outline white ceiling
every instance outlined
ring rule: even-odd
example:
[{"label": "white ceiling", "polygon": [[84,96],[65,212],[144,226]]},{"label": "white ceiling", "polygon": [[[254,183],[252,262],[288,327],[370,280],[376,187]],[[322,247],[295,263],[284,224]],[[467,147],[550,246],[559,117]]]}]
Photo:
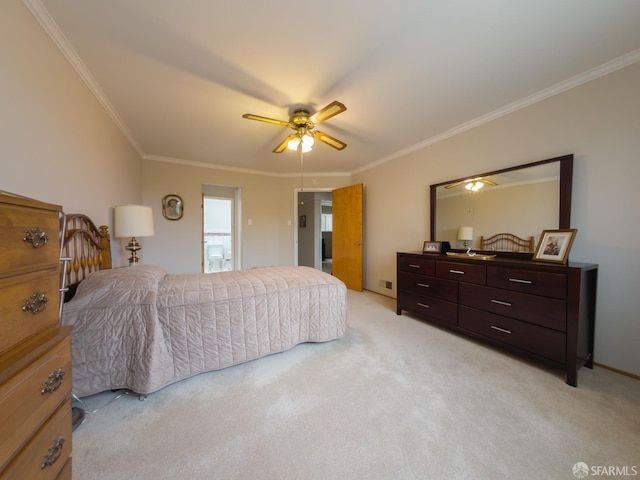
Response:
[{"label": "white ceiling", "polygon": [[24,0],[144,157],[214,164],[277,174],[293,174],[299,171],[299,159],[295,152],[271,153],[291,129],[241,118],[246,113],[287,120],[293,106],[306,104],[318,109],[336,99],[347,105],[347,111],[321,124],[321,130],[349,144],[342,152],[320,143],[304,158],[305,172],[353,172],[387,160],[629,64],[640,60],[640,0],[324,0],[320,2],[273,0],[44,0]]}]

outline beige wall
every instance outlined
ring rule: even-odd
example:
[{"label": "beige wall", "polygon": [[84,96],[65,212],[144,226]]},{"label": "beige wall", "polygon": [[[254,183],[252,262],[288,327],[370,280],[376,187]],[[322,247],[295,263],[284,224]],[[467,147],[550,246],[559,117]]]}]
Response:
[{"label": "beige wall", "polygon": [[[404,250],[415,251],[429,238],[429,185],[472,174],[572,153],[575,155],[573,188],[572,227],[579,230],[570,256],[572,260],[598,263],[600,267],[597,307],[595,358],[598,362],[640,375],[640,323],[637,306],[637,275],[640,270],[640,223],[635,212],[640,202],[640,194],[636,184],[640,174],[640,62],[466,132],[400,158],[353,175],[353,183],[363,182],[367,190],[366,227],[366,288],[395,296],[395,252]],[[394,280],[394,291],[378,288],[378,279]]]},{"label": "beige wall", "polygon": [[86,213],[99,224],[111,224],[112,206],[118,203],[137,203],[141,201],[141,159],[66,59],[20,0],[1,0],[0,8],[0,189],[60,205],[69,213]]},{"label": "beige wall", "polygon": [[[202,228],[201,193],[203,184],[231,186],[241,188],[241,229],[242,247],[241,261],[243,268],[272,265],[290,265],[294,263],[294,229],[297,224],[295,208],[295,190],[301,188],[300,177],[280,177],[214,168],[187,163],[181,164],[145,159],[142,185],[143,203],[153,207],[156,233],[154,237],[139,239],[143,245],[142,258],[145,263],[158,264],[173,273],[192,273],[201,271],[202,258],[201,241]],[[180,195],[184,203],[184,217],[178,221],[168,221],[162,217],[161,206],[162,197],[170,193]],[[326,189],[348,185],[348,176],[310,176],[305,181],[304,188]],[[122,248],[126,241],[118,241],[118,248]]]}]

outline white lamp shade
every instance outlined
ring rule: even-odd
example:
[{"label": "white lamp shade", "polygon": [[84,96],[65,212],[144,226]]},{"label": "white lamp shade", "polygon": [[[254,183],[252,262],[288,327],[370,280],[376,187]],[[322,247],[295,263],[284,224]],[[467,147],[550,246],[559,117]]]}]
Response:
[{"label": "white lamp shade", "polygon": [[151,207],[139,205],[122,205],[114,207],[114,236],[117,238],[137,237],[154,236],[153,214]]},{"label": "white lamp shade", "polygon": [[458,240],[466,241],[470,241],[473,240],[473,227],[467,226],[461,226],[458,230],[457,236]]}]

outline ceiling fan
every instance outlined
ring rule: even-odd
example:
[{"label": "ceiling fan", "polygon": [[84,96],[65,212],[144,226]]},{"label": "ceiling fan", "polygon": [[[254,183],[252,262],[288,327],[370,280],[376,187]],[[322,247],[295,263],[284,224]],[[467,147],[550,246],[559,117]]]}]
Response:
[{"label": "ceiling fan", "polygon": [[449,189],[464,185],[467,190],[473,191],[477,191],[485,185],[485,184],[494,186],[498,184],[486,178],[480,177],[476,177],[476,178],[459,181],[445,186],[444,189]]},{"label": "ceiling fan", "polygon": [[290,128],[296,132],[286,137],[273,151],[275,153],[281,153],[288,147],[293,150],[297,150],[299,145],[302,144],[302,152],[310,152],[314,139],[318,140],[338,150],[342,150],[346,148],[347,144],[323,132],[314,130],[315,126],[342,112],[346,111],[345,105],[337,101],[334,101],[311,115],[309,110],[302,108],[296,109],[291,115],[288,121],[275,119],[252,114],[244,114],[243,118],[260,121]]}]

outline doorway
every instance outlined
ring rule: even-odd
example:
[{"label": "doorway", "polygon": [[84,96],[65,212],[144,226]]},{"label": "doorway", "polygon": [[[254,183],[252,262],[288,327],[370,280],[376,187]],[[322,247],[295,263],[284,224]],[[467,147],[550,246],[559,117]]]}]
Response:
[{"label": "doorway", "polygon": [[[294,217],[297,223],[294,229],[294,260],[296,265],[305,265],[322,270],[322,237],[330,234],[322,231],[322,199],[319,192],[330,193],[331,205],[331,274],[343,281],[350,290],[363,291],[363,232],[364,184],[357,184],[336,189],[312,190],[303,192],[297,189],[295,191]],[[327,257],[326,252],[327,239],[325,237],[325,258]]]},{"label": "doorway", "polygon": [[328,273],[332,273],[332,192],[328,190],[318,190],[316,191],[297,191],[296,211],[297,224],[296,235],[296,264],[323,270]]},{"label": "doorway", "polygon": [[202,269],[203,273],[211,273],[235,270],[240,268],[238,259],[239,234],[238,228],[239,224],[239,189],[234,187],[203,185],[202,202],[203,214]]}]

